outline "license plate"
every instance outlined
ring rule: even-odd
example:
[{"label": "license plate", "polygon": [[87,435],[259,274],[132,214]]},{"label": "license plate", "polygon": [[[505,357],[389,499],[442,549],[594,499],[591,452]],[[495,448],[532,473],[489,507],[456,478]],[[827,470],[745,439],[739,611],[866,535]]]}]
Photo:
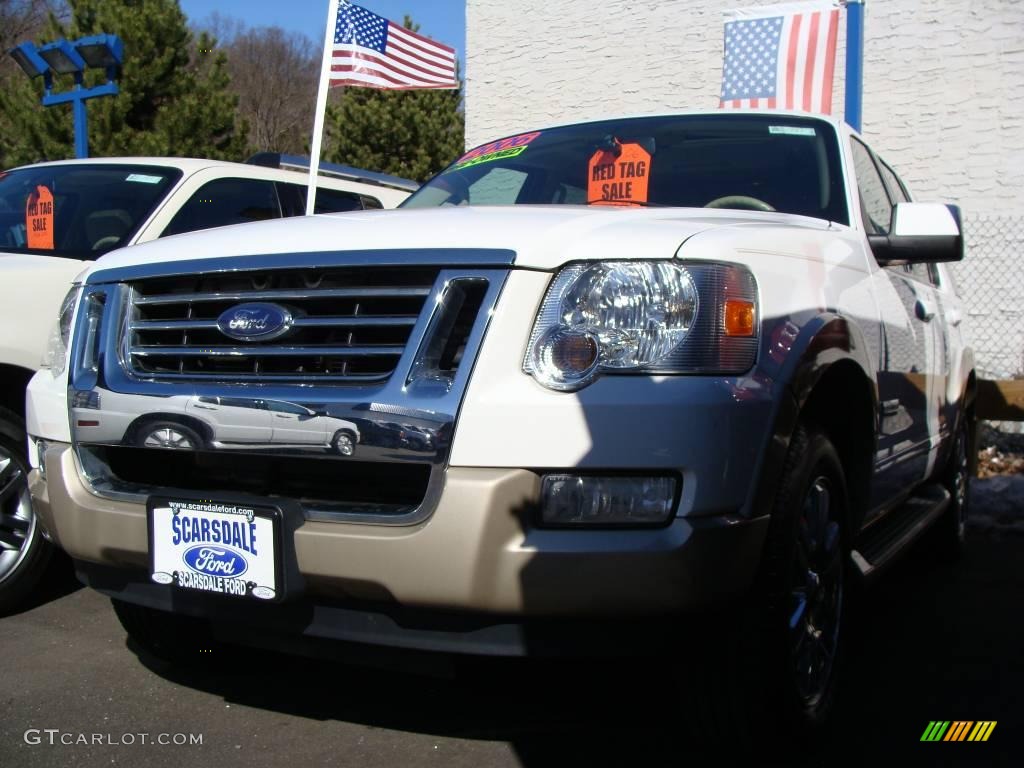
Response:
[{"label": "license plate", "polygon": [[240,598],[276,600],[282,596],[280,546],[281,512],[274,508],[208,500],[161,498],[150,498],[148,505],[151,578],[154,582],[192,591]]}]

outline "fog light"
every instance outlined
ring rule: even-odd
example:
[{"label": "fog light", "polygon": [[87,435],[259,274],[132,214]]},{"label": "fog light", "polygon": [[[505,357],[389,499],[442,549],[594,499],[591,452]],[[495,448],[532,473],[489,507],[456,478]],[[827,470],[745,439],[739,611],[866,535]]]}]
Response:
[{"label": "fog light", "polygon": [[541,517],[544,524],[559,526],[647,526],[665,523],[672,515],[677,497],[677,481],[674,477],[592,476],[554,474],[543,476]]}]

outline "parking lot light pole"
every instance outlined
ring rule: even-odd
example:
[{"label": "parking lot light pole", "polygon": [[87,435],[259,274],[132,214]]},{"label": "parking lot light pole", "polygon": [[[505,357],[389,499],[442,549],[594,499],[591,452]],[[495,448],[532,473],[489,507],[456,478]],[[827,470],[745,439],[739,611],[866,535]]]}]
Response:
[{"label": "parking lot light pole", "polygon": [[[73,42],[62,39],[39,47],[30,42],[21,43],[9,52],[29,78],[44,77],[44,94],[40,103],[45,107],[68,103],[72,104],[75,135],[75,157],[88,158],[88,138],[86,100],[120,93],[116,81],[123,58],[123,43],[117,35],[100,34],[85,37]],[[91,88],[85,88],[84,78],[87,69],[105,69],[107,82]],[[74,80],[74,90],[53,94],[54,74],[59,75],[71,74]]]}]

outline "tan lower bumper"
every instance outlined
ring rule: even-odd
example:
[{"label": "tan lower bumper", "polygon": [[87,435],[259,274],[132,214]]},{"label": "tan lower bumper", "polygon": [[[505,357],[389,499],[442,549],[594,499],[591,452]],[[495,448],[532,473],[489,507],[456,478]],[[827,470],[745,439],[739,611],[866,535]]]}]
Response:
[{"label": "tan lower bumper", "polygon": [[[669,527],[655,530],[547,530],[531,527],[539,493],[539,477],[526,470],[450,468],[439,504],[431,517],[416,526],[397,527],[306,521],[294,535],[297,560],[311,594],[335,598],[395,602],[401,605],[528,615],[603,615],[664,613],[701,605],[741,592],[749,586],[757,566],[767,522],[765,518],[742,522],[676,519]],[[90,492],[81,481],[69,445],[51,446],[46,457],[48,480],[44,489],[37,476],[33,485],[39,516],[62,548],[77,560],[135,569],[147,567],[148,543],[145,505],[101,499]]]}]

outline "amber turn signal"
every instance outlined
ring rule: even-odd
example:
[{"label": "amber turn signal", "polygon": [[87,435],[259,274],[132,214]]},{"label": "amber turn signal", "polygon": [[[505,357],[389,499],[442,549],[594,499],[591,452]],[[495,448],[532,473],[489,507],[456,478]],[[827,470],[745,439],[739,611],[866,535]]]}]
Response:
[{"label": "amber turn signal", "polygon": [[755,317],[754,304],[747,301],[730,299],[725,302],[725,332],[727,336],[743,336],[748,337],[754,335],[754,323]]}]

